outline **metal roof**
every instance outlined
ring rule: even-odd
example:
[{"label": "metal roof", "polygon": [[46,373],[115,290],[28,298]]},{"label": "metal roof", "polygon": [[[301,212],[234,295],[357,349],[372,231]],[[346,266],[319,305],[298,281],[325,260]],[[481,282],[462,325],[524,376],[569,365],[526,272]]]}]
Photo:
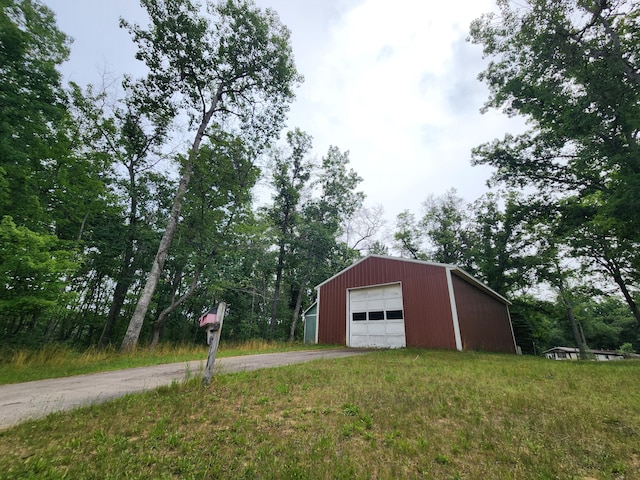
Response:
[{"label": "metal roof", "polygon": [[[572,353],[578,353],[581,351],[577,348],[573,347],[555,347],[542,352],[545,353],[553,353],[557,352]],[[595,354],[610,355],[615,355],[622,356],[623,354],[618,351],[609,350],[591,349],[586,349],[587,353]]]},{"label": "metal roof", "polygon": [[465,280],[502,302],[511,306],[511,302],[479,280],[475,278],[461,268],[455,265],[435,262],[424,261],[420,260],[373,254],[370,254],[356,261],[352,264],[316,286],[315,288],[318,289],[344,273],[370,258],[378,258],[392,261],[407,262],[415,263],[445,268],[451,271],[451,273]]}]

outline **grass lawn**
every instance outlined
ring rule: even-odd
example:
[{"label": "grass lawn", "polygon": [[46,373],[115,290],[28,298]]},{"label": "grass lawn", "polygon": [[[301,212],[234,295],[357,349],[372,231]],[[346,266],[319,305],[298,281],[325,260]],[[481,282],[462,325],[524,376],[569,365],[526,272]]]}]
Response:
[{"label": "grass lawn", "polygon": [[640,362],[560,362],[528,357],[406,349],[250,372],[214,376],[211,385],[204,389],[198,379],[71,412],[59,413],[0,432],[0,477],[4,479],[46,478],[101,479],[139,478],[362,479],[430,478],[439,479],[640,479]]}]

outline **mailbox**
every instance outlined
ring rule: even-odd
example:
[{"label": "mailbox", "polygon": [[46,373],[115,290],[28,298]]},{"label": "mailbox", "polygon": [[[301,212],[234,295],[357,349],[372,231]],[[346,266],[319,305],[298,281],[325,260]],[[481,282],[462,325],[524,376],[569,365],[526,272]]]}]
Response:
[{"label": "mailbox", "polygon": [[199,326],[205,329],[207,337],[207,344],[211,345],[215,335],[220,332],[223,318],[225,313],[226,305],[227,304],[221,303],[214,308],[203,314],[199,319]]},{"label": "mailbox", "polygon": [[199,326],[206,328],[208,330],[217,331],[220,327],[220,323],[217,318],[217,307],[212,309],[204,314],[199,318]]}]

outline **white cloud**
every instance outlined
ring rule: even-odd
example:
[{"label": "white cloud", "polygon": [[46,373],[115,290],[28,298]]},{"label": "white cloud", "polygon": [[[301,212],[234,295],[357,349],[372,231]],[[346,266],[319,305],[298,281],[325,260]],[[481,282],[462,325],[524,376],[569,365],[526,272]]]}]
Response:
[{"label": "white cloud", "polygon": [[[452,2],[397,1],[367,0],[346,11],[330,29],[322,53],[305,73],[307,81],[300,91],[290,124],[301,127],[313,134],[320,156],[331,143],[351,152],[353,166],[365,180],[363,186],[370,202],[383,204],[390,219],[405,208],[414,209],[430,193],[440,194],[453,186],[469,200],[475,199],[484,189],[484,184],[490,173],[488,169],[469,166],[470,148],[503,134],[501,116],[480,116],[478,111],[487,95],[483,86],[475,79],[483,65],[479,48],[464,41],[471,21],[492,7],[492,1]],[[460,57],[475,59],[468,64],[459,61]]]},{"label": "white cloud", "polygon": [[[349,151],[353,167],[364,179],[362,186],[370,204],[383,204],[389,220],[404,209],[416,210],[428,194],[441,194],[453,186],[470,202],[484,191],[490,168],[470,167],[470,148],[521,127],[521,122],[513,122],[496,113],[481,116],[478,111],[487,97],[487,90],[475,78],[484,65],[479,47],[465,42],[470,21],[493,8],[492,0],[455,0],[448,2],[417,0],[309,0],[256,0],[261,6],[274,8],[290,29],[296,62],[306,79],[291,110],[289,126],[302,128],[314,137],[316,156],[322,156],[332,144]],[[137,3],[130,0],[84,0],[80,2],[65,0],[45,0],[56,13],[62,30],[77,38],[72,48],[72,60],[66,68],[67,75],[74,81],[99,83],[99,71],[105,68],[117,74],[128,73],[141,67],[134,59],[135,47],[126,32],[118,28],[118,17],[144,22],[144,15]]]}]

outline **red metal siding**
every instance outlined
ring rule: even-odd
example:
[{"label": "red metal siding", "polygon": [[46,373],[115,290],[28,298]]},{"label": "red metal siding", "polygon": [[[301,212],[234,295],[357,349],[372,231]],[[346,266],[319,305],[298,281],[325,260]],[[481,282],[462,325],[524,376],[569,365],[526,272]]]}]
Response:
[{"label": "red metal siding", "polygon": [[463,350],[479,350],[510,353],[515,353],[515,348],[512,330],[508,312],[508,306],[471,284],[459,277],[452,275],[452,280],[456,302]]},{"label": "red metal siding", "polygon": [[320,287],[319,297],[318,338],[319,343],[346,344],[347,298],[347,289],[366,286],[371,286],[396,282],[402,283],[406,338],[407,346],[456,349],[445,267],[399,260],[375,257],[369,257]]}]

